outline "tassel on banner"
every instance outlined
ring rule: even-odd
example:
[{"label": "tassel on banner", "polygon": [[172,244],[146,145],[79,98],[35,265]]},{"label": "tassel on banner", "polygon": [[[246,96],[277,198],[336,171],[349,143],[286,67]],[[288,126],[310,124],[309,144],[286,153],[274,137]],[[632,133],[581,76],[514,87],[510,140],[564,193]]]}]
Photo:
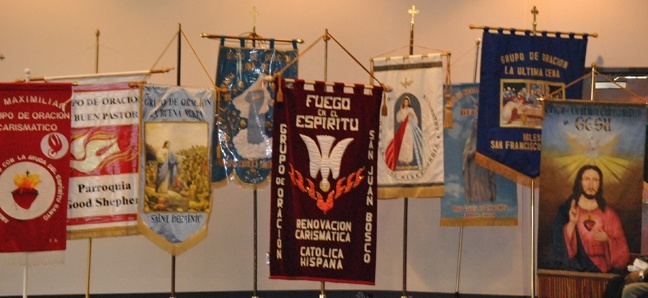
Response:
[{"label": "tassel on banner", "polygon": [[275,76],[276,100],[276,102],[282,103],[283,101],[283,97],[282,84],[284,83],[282,78],[281,73],[280,73]]},{"label": "tassel on banner", "polygon": [[[448,99],[448,103],[445,105],[444,106],[444,128],[452,128],[454,127],[453,120],[452,108],[453,108],[452,104],[451,104]],[[448,95],[443,95],[446,96]]]},{"label": "tassel on banner", "polygon": [[388,114],[388,108],[386,103],[387,99],[387,94],[386,96],[387,90],[387,89],[385,85],[383,84],[381,84],[383,88],[384,92],[383,93],[382,99],[381,114],[383,116],[387,116]]},{"label": "tassel on banner", "polygon": [[451,97],[452,95],[452,89],[450,65],[451,65],[450,60],[450,52],[446,57],[446,74],[445,87],[443,93],[445,99],[447,104],[444,107],[444,128],[453,128],[454,126],[453,122]]}]

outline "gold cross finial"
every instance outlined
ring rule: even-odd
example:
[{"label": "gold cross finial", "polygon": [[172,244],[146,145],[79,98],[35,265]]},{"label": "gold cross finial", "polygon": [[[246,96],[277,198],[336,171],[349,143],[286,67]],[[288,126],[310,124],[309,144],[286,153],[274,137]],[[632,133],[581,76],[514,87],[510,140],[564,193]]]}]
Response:
[{"label": "gold cross finial", "polygon": [[257,11],[255,6],[253,6],[253,8],[251,12],[250,13],[251,17],[252,15],[252,24],[254,28],[256,25],[256,18],[258,14],[258,11]]},{"label": "gold cross finial", "polygon": [[537,6],[533,6],[533,10],[532,8],[531,12],[533,15],[533,32],[535,35],[536,31],[537,23],[536,18],[539,13],[539,12],[536,7]]},{"label": "gold cross finial", "polygon": [[414,24],[414,21],[415,15],[419,13],[419,10],[416,9],[414,3],[410,9],[408,9],[408,13],[411,14],[411,24]]}]

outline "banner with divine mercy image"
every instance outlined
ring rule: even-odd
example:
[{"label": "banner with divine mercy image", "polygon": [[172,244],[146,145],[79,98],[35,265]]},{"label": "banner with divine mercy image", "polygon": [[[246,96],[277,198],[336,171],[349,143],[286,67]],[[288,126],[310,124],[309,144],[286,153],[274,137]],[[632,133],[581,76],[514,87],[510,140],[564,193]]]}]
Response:
[{"label": "banner with divine mercy image", "polygon": [[0,138],[4,146],[0,146],[0,240],[0,264],[7,264],[25,266],[63,262],[66,245],[66,227],[70,157],[68,153],[69,144],[72,86],[68,83],[0,83]]},{"label": "banner with divine mercy image", "polygon": [[136,86],[130,86],[128,82],[116,82],[75,86],[72,102],[72,130],[70,138],[70,181],[67,228],[69,239],[120,236],[137,234],[137,207],[139,203],[139,157],[140,125],[140,89]]},{"label": "banner with divine mercy image", "polygon": [[174,256],[179,255],[196,244],[207,236],[208,220],[212,209],[209,153],[211,129],[213,124],[214,110],[214,89],[151,85],[142,85],[142,104],[143,134],[141,156],[141,173],[140,177],[141,199],[139,210],[139,228],[142,233],[157,245]]},{"label": "banner with divine mercy image", "polygon": [[442,53],[401,57],[377,58],[372,59],[372,69],[375,79],[392,88],[386,94],[380,114],[381,123],[378,162],[378,193],[380,199],[402,198],[406,197],[421,198],[442,197],[444,193],[443,130],[443,85],[446,74],[443,69]]},{"label": "banner with divine mercy image", "polygon": [[378,116],[382,87],[357,85],[346,92],[344,84],[336,83],[330,91],[324,82],[317,82],[307,89],[303,80],[297,80],[290,87],[282,80],[275,105],[274,124],[271,215],[270,234],[270,279],[308,280],[363,284],[375,284],[377,218],[377,190]]},{"label": "banner with divine mercy image", "polygon": [[[292,43],[292,48],[280,49],[271,44],[269,48],[261,48],[235,47],[224,46],[222,39],[219,51],[216,79],[216,86],[228,91],[221,93],[217,108],[218,111],[212,136],[213,140],[212,157],[213,162],[211,179],[215,187],[225,186],[232,179],[241,186],[252,187],[267,185],[271,169],[272,143],[273,134],[272,121],[274,106],[274,82],[264,80],[296,59],[298,53],[296,41]],[[297,78],[297,63],[294,63],[281,73],[284,78]]]},{"label": "banner with divine mercy image", "polygon": [[505,177],[528,187],[537,187],[537,181],[540,174],[540,154],[542,122],[542,108],[540,98],[579,99],[582,95],[582,82],[576,81],[583,75],[588,36],[577,38],[572,34],[558,34],[553,38],[544,33],[532,36],[529,31],[518,34],[514,30],[508,34],[500,32],[491,34],[486,27],[482,40],[480,83],[480,103],[477,130],[477,161],[483,166]]},{"label": "banner with divine mercy image", "polygon": [[542,153],[541,164],[538,242],[538,268],[576,271],[620,273],[627,272],[627,265],[632,262],[630,253],[640,253],[646,110],[645,104],[629,104],[583,101],[546,101],[542,133]]}]

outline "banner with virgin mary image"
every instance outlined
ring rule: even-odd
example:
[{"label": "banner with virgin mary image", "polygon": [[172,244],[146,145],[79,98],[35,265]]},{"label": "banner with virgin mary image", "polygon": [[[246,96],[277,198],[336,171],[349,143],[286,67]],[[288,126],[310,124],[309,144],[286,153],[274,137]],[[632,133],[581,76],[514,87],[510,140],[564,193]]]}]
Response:
[{"label": "banner with virgin mary image", "polygon": [[68,83],[0,83],[0,139],[3,144],[0,148],[0,240],[0,264],[27,266],[63,262],[66,245],[66,227],[70,157],[68,153],[70,128],[72,85]]},{"label": "banner with virgin mary image", "polygon": [[383,102],[380,114],[381,123],[378,164],[378,196],[382,199],[402,198],[406,197],[417,198],[443,197],[444,191],[443,130],[443,85],[446,74],[443,69],[442,53],[400,57],[376,58],[372,60],[374,78],[391,88]]},{"label": "banner with virgin mary image", "polygon": [[282,95],[278,95],[274,117],[273,167],[270,237],[270,278],[277,279],[323,281],[372,285],[375,281],[377,221],[377,157],[379,120],[378,116],[382,87],[357,84],[350,88],[341,83],[336,83],[331,88],[323,82],[315,82],[314,87],[301,80],[295,80],[294,84],[286,85],[285,81],[280,82]]},{"label": "banner with virgin mary image", "polygon": [[[298,53],[297,42],[293,40],[291,48],[275,48],[274,41],[262,44],[257,40],[257,47],[248,47],[244,38],[242,38],[240,47],[225,46],[223,37],[219,51],[216,79],[216,85],[227,92],[221,92],[217,108],[218,112],[212,136],[214,145],[212,149],[212,182],[215,187],[225,186],[232,179],[240,185],[251,188],[266,185],[271,171],[272,141],[273,134],[272,125],[274,106],[274,82],[264,80],[269,76],[281,70],[296,59]],[[286,78],[297,78],[297,62],[282,71],[282,76]]]},{"label": "banner with virgin mary image", "polygon": [[441,202],[441,226],[513,226],[518,224],[517,187],[516,183],[499,175],[492,171],[483,167],[476,162],[477,117],[479,98],[479,84],[473,83],[452,85],[452,95],[445,104],[446,107],[450,106],[452,110],[453,127],[444,129],[445,194]]},{"label": "banner with virgin mary image", "polygon": [[583,101],[546,101],[542,135],[542,145],[538,242],[538,268],[590,272],[618,273],[627,272],[627,265],[631,263],[630,253],[640,253],[646,110],[645,104],[630,104]]},{"label": "banner with virgin mary image", "polygon": [[483,32],[482,45],[480,81],[480,103],[477,130],[477,161],[483,166],[505,177],[528,187],[536,187],[540,170],[540,156],[542,121],[542,108],[540,98],[579,99],[582,95],[582,82],[577,81],[584,73],[584,68],[587,44],[587,35],[577,39],[574,34],[557,34],[553,37],[548,36],[546,32],[536,35],[529,31],[504,33],[502,29],[495,33],[490,33],[487,27]]},{"label": "banner with virgin mary image", "polygon": [[211,207],[210,159],[209,155],[211,130],[213,125],[215,93],[213,89],[152,85],[143,85],[141,89],[143,128],[142,146],[140,159],[142,168],[140,177],[141,199],[139,210],[139,231],[157,245],[174,256],[179,255],[196,244],[207,236],[207,228]]}]

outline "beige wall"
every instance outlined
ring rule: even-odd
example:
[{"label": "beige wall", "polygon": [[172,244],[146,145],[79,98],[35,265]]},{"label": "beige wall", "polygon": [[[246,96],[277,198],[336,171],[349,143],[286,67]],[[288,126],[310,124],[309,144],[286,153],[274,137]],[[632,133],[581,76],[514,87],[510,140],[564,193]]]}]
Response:
[{"label": "beige wall", "polygon": [[[276,0],[272,1],[226,0],[217,1],[197,0],[178,1],[164,0],[64,0],[60,1],[0,0],[0,53],[6,57],[0,64],[0,81],[11,81],[24,77],[24,68],[30,68],[32,77],[91,73],[95,71],[95,30],[100,29],[99,72],[110,72],[148,69],[161,57],[157,67],[176,67],[176,42],[164,53],[180,24],[210,76],[214,78],[218,42],[198,37],[201,32],[234,35],[252,31],[250,12],[255,5],[259,13],[256,26],[258,34],[268,37],[306,39],[303,50],[327,30],[367,68],[371,57],[407,54],[410,15],[406,12],[414,1],[392,0]],[[481,36],[481,31],[468,29],[469,24],[523,28],[531,28],[533,18],[530,12],[534,4],[539,9],[538,30],[597,32],[600,37],[590,39],[586,61],[601,66],[648,67],[648,24],[645,20],[648,2],[640,0],[605,1],[511,0],[424,0],[414,3],[421,12],[416,18],[415,53],[424,53],[436,49],[452,52],[452,80],[456,83],[472,81],[475,55],[475,40]],[[176,291],[246,291],[252,289],[252,191],[231,185],[214,191],[214,206],[207,239],[177,258]],[[460,293],[530,295],[530,191],[521,188],[519,227],[469,227],[464,229]],[[141,236],[93,240],[91,293],[164,292],[170,289],[170,256]],[[411,199],[409,205],[408,291],[455,292],[459,228],[439,227],[439,199]],[[379,211],[376,285],[372,287],[327,283],[326,289],[352,289],[401,290],[403,200],[380,201]],[[85,293],[88,240],[69,241],[65,264],[29,268],[29,295]],[[261,189],[259,193],[259,290],[320,289],[317,282],[268,280],[268,267],[263,262],[268,245],[269,189]],[[328,42],[328,81],[368,83],[368,75],[333,42]],[[208,87],[211,81],[185,41],[182,56],[182,85]],[[324,79],[324,43],[320,42],[300,62],[300,78],[316,80]],[[23,269],[2,267],[0,271],[0,296],[22,294]],[[151,83],[176,84],[176,72],[152,77]]]}]

